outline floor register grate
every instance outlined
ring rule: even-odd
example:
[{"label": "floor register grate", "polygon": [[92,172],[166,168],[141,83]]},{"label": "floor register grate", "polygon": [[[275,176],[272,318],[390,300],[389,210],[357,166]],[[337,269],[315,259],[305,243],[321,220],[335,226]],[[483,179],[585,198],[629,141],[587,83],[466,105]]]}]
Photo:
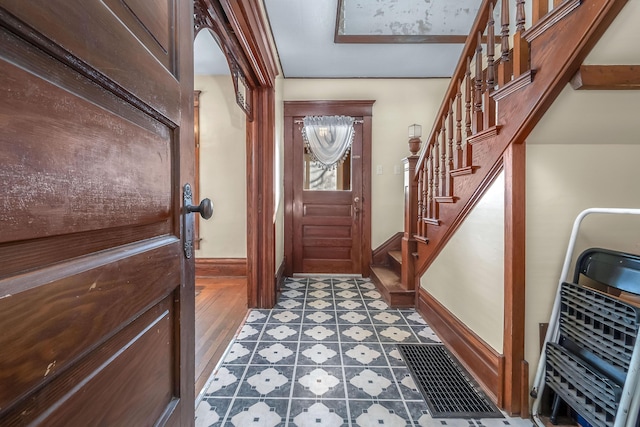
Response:
[{"label": "floor register grate", "polygon": [[502,418],[503,414],[496,407],[471,379],[464,369],[452,357],[443,345],[425,344],[399,344],[398,348],[411,373],[416,385],[423,395],[433,418]]}]

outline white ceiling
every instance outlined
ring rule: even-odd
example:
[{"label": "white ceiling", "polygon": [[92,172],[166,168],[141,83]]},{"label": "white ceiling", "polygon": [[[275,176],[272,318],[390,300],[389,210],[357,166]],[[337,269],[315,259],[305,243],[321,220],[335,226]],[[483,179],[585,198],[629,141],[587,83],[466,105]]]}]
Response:
[{"label": "white ceiling", "polygon": [[[425,43],[379,43],[375,44],[351,43],[334,43],[338,0],[263,0],[275,41],[284,76],[288,78],[351,78],[362,77],[397,78],[450,77],[460,56],[462,44]],[[402,36],[468,34],[481,0],[421,0],[343,0],[344,16],[340,23],[340,33],[348,35],[398,35]],[[214,40],[203,30],[197,37],[195,45],[195,74],[229,74],[226,62]]]}]

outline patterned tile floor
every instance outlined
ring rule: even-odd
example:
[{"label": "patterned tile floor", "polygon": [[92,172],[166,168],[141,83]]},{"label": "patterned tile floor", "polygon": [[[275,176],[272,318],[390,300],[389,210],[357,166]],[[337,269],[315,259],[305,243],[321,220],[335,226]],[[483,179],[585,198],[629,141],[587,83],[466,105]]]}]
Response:
[{"label": "patterned tile floor", "polygon": [[532,426],[531,421],[515,418],[472,420],[462,419],[433,419],[396,348],[396,343],[438,343],[438,338],[414,309],[398,310],[388,308],[369,279],[329,277],[287,279],[279,302],[273,310],[251,310],[245,323],[228,350],[221,365],[208,382],[208,387],[196,409],[196,426],[235,426],[239,427],[312,426],[456,426]]}]

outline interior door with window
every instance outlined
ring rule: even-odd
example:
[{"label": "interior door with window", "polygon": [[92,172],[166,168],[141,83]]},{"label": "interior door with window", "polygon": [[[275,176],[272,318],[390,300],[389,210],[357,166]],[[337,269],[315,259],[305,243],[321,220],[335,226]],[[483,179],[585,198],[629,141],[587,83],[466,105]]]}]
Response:
[{"label": "interior door with window", "polygon": [[0,425],[93,426],[194,425],[194,297],[193,258],[188,257],[193,221],[184,208],[183,186],[193,178],[193,6],[190,0],[0,0],[0,181],[3,187],[0,199]]},{"label": "interior door with window", "polygon": [[[310,101],[306,102],[285,102],[285,207],[285,253],[287,274],[308,273],[367,274],[371,255],[370,242],[370,171],[371,111],[372,101]],[[349,154],[333,168],[322,168],[313,158],[302,137],[302,121],[304,116],[344,115],[353,117],[355,134]]]}]

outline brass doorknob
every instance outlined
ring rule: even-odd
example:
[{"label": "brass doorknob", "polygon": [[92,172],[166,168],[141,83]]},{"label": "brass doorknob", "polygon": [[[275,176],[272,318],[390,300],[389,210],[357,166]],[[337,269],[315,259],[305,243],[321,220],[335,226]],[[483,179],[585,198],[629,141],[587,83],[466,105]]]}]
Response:
[{"label": "brass doorknob", "polygon": [[188,213],[194,212],[198,212],[202,218],[206,220],[212,217],[213,209],[212,201],[208,198],[204,198],[198,206],[192,205],[186,205],[186,209]]}]

